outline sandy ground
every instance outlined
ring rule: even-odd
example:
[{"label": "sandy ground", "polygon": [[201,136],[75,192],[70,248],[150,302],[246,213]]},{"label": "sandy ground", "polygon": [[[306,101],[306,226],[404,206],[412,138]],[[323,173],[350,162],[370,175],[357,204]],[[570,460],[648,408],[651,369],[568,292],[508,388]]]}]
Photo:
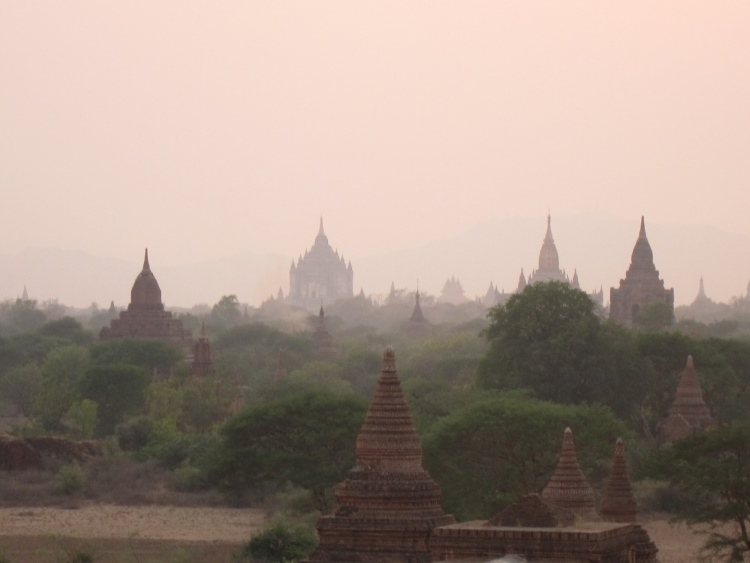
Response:
[{"label": "sandy ground", "polygon": [[31,536],[44,535],[67,536],[82,538],[125,538],[133,536],[146,539],[202,541],[213,541],[237,543],[246,542],[265,521],[265,512],[255,509],[194,508],[154,506],[150,507],[135,507],[97,505],[74,509],[52,508],[0,508],[0,536]]},{"label": "sandy ground", "polygon": [[[139,553],[145,554],[154,553],[154,559],[144,556],[144,561],[168,561],[167,556],[156,553],[174,553],[183,546],[195,555],[189,561],[231,561],[229,554],[245,542],[264,524],[266,517],[263,511],[255,509],[193,508],[156,506],[150,507],[134,507],[97,505],[74,509],[52,508],[0,508],[0,548],[14,554],[21,554],[21,559],[13,557],[13,561],[57,561],[50,555],[60,551],[60,541],[87,541],[102,553],[122,553],[131,549],[127,542],[137,540]],[[706,537],[683,524],[672,525],[666,516],[648,520],[642,524],[658,547],[660,563],[697,563],[699,550]],[[102,561],[126,561],[120,557],[102,557]],[[24,546],[41,546],[45,542],[51,545],[43,550]]]}]

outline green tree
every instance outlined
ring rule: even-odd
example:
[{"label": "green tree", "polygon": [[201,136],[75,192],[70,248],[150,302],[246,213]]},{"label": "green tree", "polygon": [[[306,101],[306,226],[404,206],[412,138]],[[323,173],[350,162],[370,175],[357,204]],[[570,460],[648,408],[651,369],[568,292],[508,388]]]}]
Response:
[{"label": "green tree", "polygon": [[37,332],[43,336],[49,336],[63,338],[77,345],[88,346],[94,341],[94,335],[90,332],[84,329],[80,322],[70,316],[65,316],[60,319],[49,322],[42,326]]},{"label": "green tree", "polygon": [[218,453],[218,463],[214,471],[224,488],[239,492],[265,482],[280,484],[288,482],[311,491],[321,512],[327,509],[326,490],[341,480],[354,463],[355,440],[363,422],[367,406],[366,399],[352,395],[336,395],[314,392],[287,397],[250,408],[229,421],[222,430],[222,443]]},{"label": "green tree", "polygon": [[280,563],[293,563],[304,559],[312,553],[318,543],[316,535],[314,530],[303,526],[294,526],[282,520],[277,520],[259,533],[244,547],[240,556],[242,561],[250,560],[255,562]]},{"label": "green tree", "polygon": [[239,301],[236,295],[225,295],[220,298],[219,302],[214,305],[211,312],[210,317],[212,324],[216,324],[225,327],[231,327],[236,325],[240,321],[242,314]]},{"label": "green tree", "polygon": [[13,368],[7,373],[0,377],[0,397],[18,410],[24,417],[28,417],[32,416],[33,406],[37,397],[42,390],[43,382],[41,371],[35,363],[27,363]]},{"label": "green tree", "polygon": [[668,479],[679,492],[683,506],[677,518],[690,523],[708,523],[713,528],[703,548],[707,555],[720,557],[734,563],[740,563],[750,558],[750,425],[736,425],[692,436],[675,444],[666,454],[657,470],[657,476]]},{"label": "green tree", "polygon": [[97,424],[97,416],[98,406],[94,401],[87,399],[83,399],[73,403],[67,413],[68,418],[72,421],[75,432],[80,439],[89,439],[93,437]]},{"label": "green tree", "polygon": [[47,430],[59,431],[63,429],[63,419],[72,405],[78,398],[78,384],[89,365],[89,354],[87,349],[77,346],[65,346],[51,351],[42,365],[41,369],[44,381],[42,390],[37,396],[34,406],[34,414]]},{"label": "green tree", "polygon": [[654,301],[643,305],[633,319],[634,326],[651,331],[658,331],[663,330],[670,326],[674,323],[674,313],[673,306],[662,301]]},{"label": "green tree", "polygon": [[559,457],[564,429],[569,426],[573,430],[579,462],[590,480],[596,482],[605,476],[617,437],[628,438],[628,429],[605,406],[563,405],[531,399],[515,391],[486,398],[457,411],[435,423],[424,439],[425,467],[441,487],[444,507],[461,519],[488,518],[524,494],[538,491],[545,486],[553,471]]},{"label": "green tree", "polygon": [[150,374],[145,370],[137,366],[125,364],[110,364],[108,365],[94,365],[86,371],[79,385],[81,397],[95,401],[99,407],[99,422],[96,433],[101,436],[112,435],[116,426],[128,416],[134,414],[145,407],[144,392],[150,381]]},{"label": "green tree", "polygon": [[190,379],[183,387],[181,425],[185,430],[201,434],[211,431],[216,426],[227,418],[230,412],[230,406],[237,393],[236,387],[228,379],[216,377]]},{"label": "green tree", "polygon": [[127,339],[114,339],[104,342],[98,343],[91,348],[91,357],[92,363],[100,365],[115,364],[126,364],[139,367],[145,370],[150,374],[155,370],[162,374],[169,374],[184,358],[184,351],[167,343],[151,340]]},{"label": "green tree", "polygon": [[522,293],[513,295],[504,306],[495,307],[489,312],[490,324],[485,333],[489,342],[489,349],[478,367],[477,380],[481,387],[489,389],[530,389],[541,399],[564,403],[603,402],[615,410],[620,416],[629,418],[634,405],[639,404],[645,391],[636,348],[631,335],[615,325],[603,325],[595,312],[593,302],[586,294],[562,282],[547,282],[528,286]]}]

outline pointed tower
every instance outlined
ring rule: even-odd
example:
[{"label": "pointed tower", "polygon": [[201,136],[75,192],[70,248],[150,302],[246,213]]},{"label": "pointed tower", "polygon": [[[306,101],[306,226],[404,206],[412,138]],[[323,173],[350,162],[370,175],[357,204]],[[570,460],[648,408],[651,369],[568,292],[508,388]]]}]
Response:
[{"label": "pointed tower", "polygon": [[577,273],[577,269],[574,269],[574,273],[573,277],[571,281],[571,286],[576,289],[580,289],[580,286],[578,277]]},{"label": "pointed tower", "polygon": [[518,284],[516,292],[519,293],[523,292],[523,291],[527,285],[527,282],[522,268],[520,273],[519,278]]},{"label": "pointed tower", "polygon": [[113,338],[131,338],[164,341],[183,349],[187,355],[192,354],[192,338],[184,332],[180,319],[173,318],[172,313],[165,311],[161,296],[161,289],[150,267],[148,249],[145,249],[142,269],[132,286],[131,297],[127,310],[120,312],[119,317],[111,320],[110,326],[102,328],[100,332],[100,339],[105,340]]},{"label": "pointed tower", "polygon": [[704,304],[710,301],[705,292],[704,285],[704,281],[702,275],[700,278],[698,292],[692,304],[693,305],[699,305]]},{"label": "pointed tower", "polygon": [[26,285],[24,284],[21,300],[24,302],[29,301],[29,298]]},{"label": "pointed tower", "polygon": [[632,523],[636,521],[637,513],[637,506],[630,479],[625,454],[625,445],[621,438],[617,438],[611,470],[601,507],[601,516],[606,521],[622,523]]},{"label": "pointed tower", "polygon": [[195,343],[193,347],[193,352],[192,375],[203,377],[211,372],[213,364],[213,355],[210,342],[206,335],[205,325],[205,321],[202,321],[200,335],[199,339]]},{"label": "pointed tower", "polygon": [[569,510],[578,516],[588,519],[593,519],[597,517],[595,506],[595,494],[583,473],[577,460],[572,431],[569,427],[565,429],[563,440],[562,450],[557,467],[548,484],[541,493],[543,499],[556,505]]},{"label": "pointed tower", "polygon": [[646,234],[644,217],[642,217],[639,234],[631,256],[631,263],[626,273],[626,278],[620,280],[619,288],[611,287],[610,292],[610,318],[630,326],[640,310],[644,305],[654,302],[663,302],[674,308],[674,289],[665,290],[664,281],[659,278],[659,273],[654,264],[652,250]]},{"label": "pointed tower", "polygon": [[340,299],[353,298],[353,270],[350,262],[347,266],[342,255],[333,249],[325,232],[321,215],[318,232],[313,247],[298,259],[296,266],[293,261],[290,270],[290,287],[288,295],[288,299],[291,303],[312,309],[321,303],[328,304]]},{"label": "pointed tower", "polygon": [[667,416],[660,426],[660,434],[664,440],[672,442],[686,438],[694,433],[715,428],[717,424],[704,400],[700,383],[694,365],[692,356],[688,356],[685,368],[681,375],[677,389],[675,399],[670,408]]},{"label": "pointed tower", "polygon": [[321,305],[315,330],[313,334],[313,338],[315,345],[318,359],[323,360],[333,360],[336,356],[336,352],[331,335],[330,334],[327,329],[324,310],[322,305]]},{"label": "pointed tower", "polygon": [[564,272],[560,269],[558,252],[555,244],[551,229],[551,217],[548,213],[547,222],[547,228],[539,256],[538,268],[532,272],[528,282],[530,284],[542,282],[557,281],[567,282],[568,280]]},{"label": "pointed tower", "polygon": [[320,517],[317,526],[320,542],[309,561],[320,562],[365,562],[424,563],[431,561],[431,555],[427,543],[433,528],[456,522],[453,517],[444,513],[440,505],[440,489],[423,468],[421,441],[416,431],[397,376],[394,350],[389,347],[385,350],[382,373],[364,423],[356,443],[356,463],[344,482],[337,486],[335,492],[339,506],[333,515]]}]

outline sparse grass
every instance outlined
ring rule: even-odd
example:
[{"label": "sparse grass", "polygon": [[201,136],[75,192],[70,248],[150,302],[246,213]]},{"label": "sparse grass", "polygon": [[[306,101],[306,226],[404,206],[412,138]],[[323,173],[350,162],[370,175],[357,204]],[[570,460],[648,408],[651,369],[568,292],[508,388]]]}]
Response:
[{"label": "sparse grass", "polygon": [[32,471],[0,472],[0,506],[27,506],[31,507],[46,506],[69,506],[90,501],[105,504],[134,505],[215,506],[226,505],[223,495],[213,490],[187,492],[176,488],[174,474],[158,466],[156,462],[138,462],[123,456],[95,458],[78,468],[85,476],[82,483],[76,481],[76,469],[65,469],[72,467],[58,464],[44,470]]}]

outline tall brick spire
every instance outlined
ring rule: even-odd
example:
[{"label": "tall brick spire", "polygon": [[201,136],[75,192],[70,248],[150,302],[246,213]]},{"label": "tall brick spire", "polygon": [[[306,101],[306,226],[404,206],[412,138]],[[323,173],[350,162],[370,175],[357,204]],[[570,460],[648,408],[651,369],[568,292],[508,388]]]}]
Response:
[{"label": "tall brick spire", "polygon": [[569,510],[579,516],[587,518],[596,518],[595,501],[594,492],[583,473],[577,460],[572,431],[569,427],[565,429],[563,440],[562,450],[557,467],[548,484],[542,492],[542,498],[556,505]]},{"label": "tall brick spire", "polygon": [[318,522],[319,546],[309,560],[314,562],[355,561],[382,561],[410,563],[427,563],[432,559],[426,542],[433,528],[455,522],[453,517],[444,513],[439,503],[441,494],[439,488],[422,466],[422,448],[400,385],[395,366],[395,354],[390,346],[384,353],[382,373],[364,423],[356,443],[356,463],[344,482],[337,486],[336,493],[339,507],[333,515],[321,517]]},{"label": "tall brick spire", "polygon": [[677,388],[675,399],[670,408],[666,419],[662,424],[660,429],[663,438],[669,441],[676,441],[684,438],[696,432],[716,427],[716,422],[711,415],[710,411],[704,400],[701,386],[694,366],[693,357],[689,355]]},{"label": "tall brick spire", "polygon": [[621,438],[617,438],[611,470],[601,507],[601,514],[604,520],[623,523],[636,522],[637,506],[630,479],[625,456],[625,445]]}]

